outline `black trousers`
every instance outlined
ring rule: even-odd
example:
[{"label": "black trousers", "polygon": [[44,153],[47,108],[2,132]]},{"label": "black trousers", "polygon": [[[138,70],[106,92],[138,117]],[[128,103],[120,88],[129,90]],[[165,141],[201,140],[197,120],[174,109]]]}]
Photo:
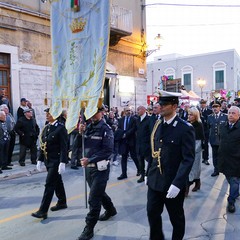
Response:
[{"label": "black trousers", "polygon": [[45,189],[42,200],[39,210],[45,213],[47,213],[53,197],[55,191],[56,197],[57,195],[58,200],[57,204],[61,205],[62,204],[66,204],[66,196],[64,186],[61,175],[58,172],[58,166],[54,167],[47,168],[47,176],[46,180]]},{"label": "black trousers", "polygon": [[129,146],[127,143],[126,146],[124,153],[122,154],[121,165],[122,171],[122,175],[127,176],[127,162],[129,152],[130,154],[130,155],[134,162],[136,166],[138,172],[139,170],[139,165],[136,152],[135,147],[136,146]]},{"label": "black trousers", "polygon": [[209,160],[209,133],[204,133],[205,138],[203,146],[203,150],[202,155],[203,160]]},{"label": "black trousers", "polygon": [[72,145],[72,151],[71,162],[71,166],[76,166],[80,165],[81,152],[81,147],[80,149],[82,138],[82,136],[78,134],[76,134],[76,136],[74,138]]},{"label": "black trousers", "polygon": [[8,151],[9,145],[9,141],[2,141],[4,142],[0,143],[0,170],[2,167],[6,167],[8,165],[7,161]]},{"label": "black trousers", "polygon": [[219,172],[218,167],[218,153],[219,145],[211,145],[212,149],[212,155],[214,170],[214,172],[218,173]]},{"label": "black trousers", "polygon": [[31,162],[35,162],[37,159],[37,148],[36,144],[31,145],[33,146],[28,147],[24,145],[20,144],[20,150],[19,163],[23,163],[25,162],[26,154],[27,149],[30,149],[30,154]]},{"label": "black trousers", "polygon": [[10,138],[8,152],[8,163],[9,165],[12,161],[12,156],[15,144],[16,135],[14,131],[11,131],[10,134]]},{"label": "black trousers", "polygon": [[164,236],[162,228],[162,219],[161,215],[163,211],[164,205],[165,205],[168,212],[171,223],[173,227],[172,240],[182,240],[184,236],[185,230],[185,218],[183,206],[184,198],[184,192],[182,189],[176,198],[170,199],[166,198],[166,192],[155,191],[148,186],[147,201],[147,211],[148,219],[150,227],[150,240],[164,240]]},{"label": "black trousers", "polygon": [[110,210],[114,207],[111,198],[107,195],[105,191],[107,183],[109,177],[110,167],[108,163],[108,169],[103,171],[98,171],[96,167],[90,168],[89,167],[85,168],[86,172],[86,178],[90,189],[88,201],[89,207],[89,211],[86,217],[86,224],[91,227],[94,228],[99,218],[100,213],[101,209],[101,204],[106,211]]}]

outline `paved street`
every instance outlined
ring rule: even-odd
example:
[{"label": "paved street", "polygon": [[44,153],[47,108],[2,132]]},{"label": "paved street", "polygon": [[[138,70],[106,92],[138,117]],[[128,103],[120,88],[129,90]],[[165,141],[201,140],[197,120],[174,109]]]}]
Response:
[{"label": "paved street", "polygon": [[[21,167],[16,164],[11,171],[5,171],[0,177],[0,190],[1,194],[0,209],[0,235],[2,240],[17,240],[21,239],[28,240],[32,239],[37,240],[75,240],[80,234],[84,226],[84,219],[87,212],[84,200],[84,186],[82,169],[78,170],[73,170],[68,167],[63,176],[68,199],[68,208],[61,211],[55,212],[49,211],[48,219],[42,221],[31,217],[30,214],[38,208],[40,203],[44,187],[46,172],[39,173],[35,170],[35,166],[28,163],[26,167]],[[201,190],[195,193],[191,192],[185,202],[185,210],[187,222],[185,239],[206,240],[238,240],[240,235],[240,199],[236,203],[237,211],[233,214],[226,213],[227,195],[228,186],[222,175],[215,178],[211,177],[212,165],[208,166],[202,164],[202,183]],[[99,222],[96,226],[94,240],[147,240],[149,232],[148,223],[146,215],[146,197],[147,187],[142,183],[137,183],[136,171],[132,162],[128,162],[128,179],[119,182],[117,178],[120,174],[120,166],[111,166],[112,170],[107,190],[117,208],[118,214],[107,222]],[[164,231],[167,240],[171,240],[171,227],[166,211],[163,216],[164,223]],[[53,204],[56,200],[55,196]]]}]

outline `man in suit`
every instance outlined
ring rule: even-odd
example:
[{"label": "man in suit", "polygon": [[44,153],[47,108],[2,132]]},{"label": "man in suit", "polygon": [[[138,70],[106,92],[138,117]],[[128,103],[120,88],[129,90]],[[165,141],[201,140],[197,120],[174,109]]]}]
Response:
[{"label": "man in suit", "polygon": [[179,112],[179,117],[186,121],[188,120],[188,111],[190,107],[189,103],[185,103],[184,105],[184,109],[183,110]]},{"label": "man in suit", "polygon": [[161,115],[160,114],[160,106],[158,102],[154,104],[153,107],[153,114],[151,115],[149,121],[150,121],[149,125],[150,123],[150,130],[152,131],[153,128],[155,123],[159,118],[160,120]]},{"label": "man in suit", "polygon": [[219,140],[219,128],[226,123],[227,119],[227,115],[221,112],[220,110],[221,106],[220,102],[217,102],[216,100],[216,102],[212,104],[213,113],[212,114],[208,116],[209,138],[209,139],[212,149],[212,155],[214,170],[211,176],[214,177],[219,175],[218,164],[218,150],[220,141]]},{"label": "man in suit", "polygon": [[240,143],[240,124],[239,120],[240,116],[240,109],[236,106],[231,106],[228,112],[228,122],[221,126],[220,131],[219,157],[218,167],[220,172],[224,174],[230,186],[229,191],[228,199],[228,204],[227,208],[228,212],[233,213],[235,212],[235,202],[239,195],[240,175],[240,147],[239,149]]},{"label": "man in suit", "polygon": [[52,212],[67,208],[65,191],[62,179],[61,174],[65,172],[65,166],[68,162],[67,147],[67,140],[68,138],[67,131],[63,123],[53,118],[49,111],[49,108],[45,109],[46,115],[46,119],[48,123],[43,130],[40,139],[40,145],[41,149],[40,154],[38,158],[37,165],[37,170],[41,172],[44,162],[47,169],[47,175],[46,180],[45,189],[39,210],[37,212],[31,213],[33,217],[46,219],[48,210],[52,200],[54,193],[57,195],[58,201],[56,205],[50,208]]},{"label": "man in suit", "polygon": [[147,212],[150,228],[150,240],[164,240],[164,236],[162,228],[162,219],[161,215],[165,204],[170,220],[173,226],[172,239],[177,240],[183,239],[185,231],[185,220],[183,204],[184,202],[185,189],[189,174],[193,164],[195,156],[195,133],[192,125],[178,117],[176,111],[179,102],[178,98],[180,94],[161,91],[161,95],[159,101],[161,108],[160,112],[163,119],[156,122],[151,137],[151,144],[153,160],[149,169],[147,177],[148,192],[147,195]]},{"label": "man in suit", "polygon": [[125,116],[120,119],[119,121],[118,130],[122,130],[122,134],[123,134],[121,139],[119,142],[119,152],[122,156],[121,163],[122,172],[120,176],[116,179],[121,180],[127,178],[127,161],[128,155],[129,153],[135,164],[137,169],[137,176],[139,176],[140,175],[139,170],[139,166],[137,157],[136,152],[136,135],[135,137],[136,129],[136,119],[132,116],[131,115],[131,111],[129,107],[124,108]]},{"label": "man in suit", "polygon": [[205,139],[203,143],[203,147],[202,158],[203,158],[202,162],[207,165],[210,165],[208,159],[209,161],[209,130],[207,120],[208,122],[208,117],[211,113],[212,115],[212,111],[207,105],[207,101],[203,99],[201,99],[200,102],[200,113],[201,119],[203,124],[204,132]]},{"label": "man in suit", "polygon": [[136,127],[137,125],[136,138],[136,149],[139,166],[139,169],[141,176],[137,181],[139,183],[144,182],[145,174],[145,158],[148,162],[149,160],[151,155],[150,136],[151,133],[150,128],[149,122],[150,118],[147,114],[146,112],[146,108],[144,106],[140,106],[137,108],[138,116],[139,116],[137,120]]}]

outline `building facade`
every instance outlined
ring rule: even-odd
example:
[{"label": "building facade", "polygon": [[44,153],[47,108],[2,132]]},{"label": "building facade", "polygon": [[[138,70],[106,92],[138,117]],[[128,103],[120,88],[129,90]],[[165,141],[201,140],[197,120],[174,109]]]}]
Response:
[{"label": "building facade", "polygon": [[[187,91],[191,90],[203,98],[210,100],[213,94],[222,90],[231,91],[233,97],[229,100],[232,101],[240,89],[240,58],[237,52],[234,49],[209,53],[190,56],[184,56],[173,54],[157,57],[151,62],[147,63],[147,94],[150,95],[154,93],[158,89],[165,89],[166,85],[172,81],[179,80],[179,83],[175,89],[177,92],[181,86],[184,86]],[[199,85],[198,79],[205,80],[205,85]],[[166,77],[169,80],[165,80]]]},{"label": "building facade", "polygon": [[[51,104],[52,81],[51,64],[52,64],[50,22],[50,6],[49,1],[33,0],[1,0],[0,6],[0,88],[7,88],[7,95],[10,100],[13,107],[14,116],[20,103],[20,98],[24,97],[30,100],[33,104],[40,126],[44,125],[45,117],[43,110],[46,106]],[[104,103],[112,107],[116,107],[121,108],[128,104],[134,108],[139,105],[145,103],[146,89],[146,58],[144,54],[146,22],[145,9],[145,0],[111,0],[111,19],[110,38],[105,82],[104,89]]]}]

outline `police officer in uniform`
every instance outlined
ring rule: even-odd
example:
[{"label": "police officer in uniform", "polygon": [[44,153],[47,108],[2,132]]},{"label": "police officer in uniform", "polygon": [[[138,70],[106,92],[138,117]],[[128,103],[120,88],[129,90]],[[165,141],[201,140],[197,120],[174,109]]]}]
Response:
[{"label": "police officer in uniform", "polygon": [[[78,240],[87,240],[92,238],[94,234],[93,230],[98,220],[103,221],[107,220],[111,217],[117,214],[117,212],[110,198],[105,191],[108,179],[109,179],[110,166],[109,161],[113,153],[114,140],[113,136],[113,132],[110,126],[106,124],[105,120],[103,118],[104,106],[99,106],[97,113],[91,118],[91,122],[86,128],[84,124],[80,124],[80,128],[79,130],[82,135],[84,132],[84,148],[85,156],[81,160],[81,165],[85,168],[86,174],[86,179],[90,188],[89,198],[88,201],[90,210],[87,215],[85,221],[86,225],[83,231]],[[101,204],[105,210],[105,211],[100,217]]]},{"label": "police officer in uniform", "polygon": [[218,152],[220,141],[220,135],[219,131],[220,127],[226,123],[227,121],[227,114],[222,113],[220,110],[221,106],[220,102],[216,101],[212,104],[213,113],[208,117],[209,135],[209,141],[212,148],[212,155],[214,170],[211,176],[214,177],[219,175],[218,164]]},{"label": "police officer in uniform", "polygon": [[40,207],[38,211],[32,214],[33,217],[46,219],[48,210],[52,200],[54,193],[57,195],[58,201],[56,205],[50,208],[53,212],[62,209],[67,208],[65,191],[61,175],[65,170],[65,165],[68,161],[67,150],[67,142],[68,138],[67,131],[64,124],[53,118],[49,111],[49,107],[45,110],[46,114],[46,119],[48,123],[44,128],[40,137],[40,146],[41,148],[37,163],[37,170],[41,172],[44,162],[48,172],[46,180],[45,189]]},{"label": "police officer in uniform", "polygon": [[172,240],[178,240],[183,239],[185,231],[185,219],[183,206],[184,200],[185,189],[189,174],[193,164],[195,156],[195,134],[194,129],[191,124],[188,123],[177,116],[176,111],[178,104],[178,99],[179,93],[172,93],[164,91],[160,91],[161,95],[159,99],[159,103],[161,107],[160,114],[164,118],[156,121],[151,136],[151,141],[152,155],[153,159],[149,168],[147,178],[148,191],[147,196],[147,212],[150,229],[150,240],[163,240],[164,236],[162,228],[162,219],[161,215],[165,204],[169,217],[173,227]]}]

